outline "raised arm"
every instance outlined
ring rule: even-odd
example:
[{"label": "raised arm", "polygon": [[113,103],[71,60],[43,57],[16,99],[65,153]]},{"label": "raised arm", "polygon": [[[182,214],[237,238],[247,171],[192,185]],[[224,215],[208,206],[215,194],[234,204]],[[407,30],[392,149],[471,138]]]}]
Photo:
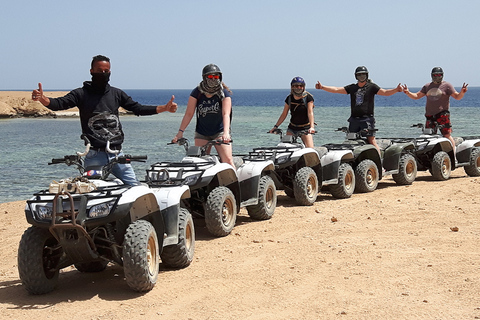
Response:
[{"label": "raised arm", "polygon": [[43,91],[42,84],[40,83],[38,83],[38,89],[33,90],[32,93],[32,100],[37,101],[39,101],[43,106],[47,106],[50,105],[50,100],[48,97],[44,96]]},{"label": "raised arm", "polygon": [[401,92],[403,88],[402,87],[400,83],[399,83],[396,88],[389,89],[385,89],[381,88],[380,89],[377,93],[378,95],[385,96],[390,96],[398,92]]},{"label": "raised arm", "polygon": [[460,92],[455,91],[451,96],[457,100],[458,100],[462,99],[464,95],[467,91],[468,84],[463,83],[463,84],[462,88]]},{"label": "raised arm", "polygon": [[347,93],[344,87],[325,86],[323,85],[318,81],[317,82],[315,86],[316,89],[322,90],[332,93],[348,94]]},{"label": "raised arm", "polygon": [[417,93],[413,93],[409,91],[407,86],[405,83],[402,87],[404,93],[410,98],[416,100],[421,98],[425,96],[425,94],[423,92],[419,91]]}]

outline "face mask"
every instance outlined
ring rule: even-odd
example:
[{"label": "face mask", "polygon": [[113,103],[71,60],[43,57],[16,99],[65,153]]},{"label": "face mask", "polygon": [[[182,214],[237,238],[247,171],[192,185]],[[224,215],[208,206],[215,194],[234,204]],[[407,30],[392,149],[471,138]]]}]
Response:
[{"label": "face mask", "polygon": [[304,89],[302,88],[294,88],[293,91],[295,95],[300,96],[303,94]]},{"label": "face mask", "polygon": [[92,77],[92,81],[94,84],[101,85],[105,85],[109,82],[110,76],[111,73],[109,72],[107,73],[91,73]]},{"label": "face mask", "polygon": [[365,74],[358,74],[357,76],[356,74],[356,79],[360,82],[365,82],[367,78],[367,75]]},{"label": "face mask", "polygon": [[433,76],[432,74],[432,80],[434,83],[438,83],[437,84],[442,82],[443,78],[443,76]]},{"label": "face mask", "polygon": [[220,79],[211,79],[207,78],[206,81],[206,83],[207,87],[212,88],[218,87],[220,84]]}]

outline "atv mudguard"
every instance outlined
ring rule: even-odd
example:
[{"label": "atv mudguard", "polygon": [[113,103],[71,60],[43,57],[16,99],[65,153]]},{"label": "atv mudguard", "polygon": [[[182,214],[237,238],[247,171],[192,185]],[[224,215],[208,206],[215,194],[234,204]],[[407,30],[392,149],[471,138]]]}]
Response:
[{"label": "atv mudguard", "polygon": [[413,152],[414,148],[414,144],[411,142],[404,143],[395,143],[391,145],[384,151],[383,160],[383,167],[387,171],[398,171],[400,159],[402,155],[406,152],[411,151]]},{"label": "atv mudguard", "polygon": [[239,180],[241,195],[241,199],[240,203],[242,207],[250,205],[254,205],[258,203],[259,193],[259,184],[260,178],[264,175],[270,175],[275,169],[274,163],[270,159],[265,161],[247,161],[241,166],[237,170],[237,175]]},{"label": "atv mudguard", "polygon": [[466,163],[470,162],[470,160],[471,154],[473,149],[476,148],[480,147],[480,139],[472,139],[468,140],[465,140],[456,147],[456,159],[457,159],[459,163]]},{"label": "atv mudguard", "polygon": [[354,158],[354,153],[350,150],[332,150],[327,153],[320,159],[322,170],[322,179],[323,177],[322,185],[334,184],[338,183],[338,173],[340,165],[345,162],[353,162]]}]

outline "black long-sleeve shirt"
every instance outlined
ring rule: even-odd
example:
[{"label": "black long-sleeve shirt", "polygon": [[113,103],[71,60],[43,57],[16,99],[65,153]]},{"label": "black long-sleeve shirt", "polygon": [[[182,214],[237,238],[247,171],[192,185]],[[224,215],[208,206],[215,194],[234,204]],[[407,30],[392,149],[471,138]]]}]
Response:
[{"label": "black long-sleeve shirt", "polygon": [[[143,105],[135,101],[122,90],[107,84],[104,90],[99,90],[92,86],[91,81],[85,81],[83,87],[75,89],[64,96],[59,98],[50,98],[50,104],[46,107],[53,111],[65,110],[74,107],[78,107],[79,111],[82,130],[83,134],[87,135],[93,147],[100,148],[105,147],[106,142],[96,135],[89,126],[89,120],[96,115],[104,113],[114,115],[118,118],[119,113],[118,110],[120,106],[127,110],[132,112],[136,115],[152,115],[157,113],[156,106],[151,106]],[[112,146],[119,147],[123,142],[124,135],[119,121],[118,120],[119,129],[122,137],[111,142]]]}]

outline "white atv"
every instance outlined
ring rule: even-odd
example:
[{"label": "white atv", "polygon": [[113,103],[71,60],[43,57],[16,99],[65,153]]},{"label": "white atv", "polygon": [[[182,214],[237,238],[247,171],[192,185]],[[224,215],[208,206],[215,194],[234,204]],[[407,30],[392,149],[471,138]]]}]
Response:
[{"label": "white atv", "polygon": [[272,180],[274,165],[271,160],[252,160],[235,157],[236,169],[226,163],[221,163],[218,156],[206,154],[211,146],[225,143],[220,141],[212,140],[203,146],[189,146],[188,139],[182,138],[177,141],[177,145],[183,145],[186,151],[186,156],[179,162],[159,162],[154,164],[147,171],[147,181],[152,184],[169,181],[184,180],[190,189],[191,197],[183,200],[183,205],[189,209],[195,215],[204,218],[207,229],[212,235],[221,237],[230,234],[235,225],[238,211],[242,207],[246,207],[248,213],[251,218],[258,220],[270,219],[275,211],[277,198],[275,185]]},{"label": "white atv", "polygon": [[193,259],[195,244],[195,235],[193,221],[189,211],[180,207],[180,201],[191,196],[188,187],[178,184],[167,185],[151,188],[145,185],[131,186],[123,184],[120,180],[108,178],[112,166],[116,163],[129,163],[133,161],[145,161],[146,157],[117,156],[116,159],[102,168],[83,168],[83,158],[88,152],[90,145],[86,139],[87,146],[84,153],[79,153],[52,160],[51,164],[63,163],[76,166],[80,172],[80,176],[52,182],[48,189],[40,191],[27,201],[25,212],[27,221],[32,225],[23,233],[18,250],[18,269],[21,281],[26,290],[32,294],[43,294],[54,290],[57,284],[60,270],[73,264],[81,272],[102,272],[110,261],[123,266],[126,282],[133,290],[142,292],[151,290],[157,282],[160,259],[165,266],[176,268],[183,268],[189,265]]},{"label": "white atv", "polygon": [[269,159],[274,161],[275,167],[273,178],[277,189],[284,190],[287,196],[295,198],[298,204],[307,206],[312,205],[316,201],[319,190],[319,180],[321,181],[322,170],[321,166],[319,153],[313,148],[306,148],[298,138],[306,132],[301,132],[297,135],[283,135],[281,129],[275,129],[273,133],[280,135],[280,143],[273,147],[263,147],[255,148],[249,154],[248,159]]}]

